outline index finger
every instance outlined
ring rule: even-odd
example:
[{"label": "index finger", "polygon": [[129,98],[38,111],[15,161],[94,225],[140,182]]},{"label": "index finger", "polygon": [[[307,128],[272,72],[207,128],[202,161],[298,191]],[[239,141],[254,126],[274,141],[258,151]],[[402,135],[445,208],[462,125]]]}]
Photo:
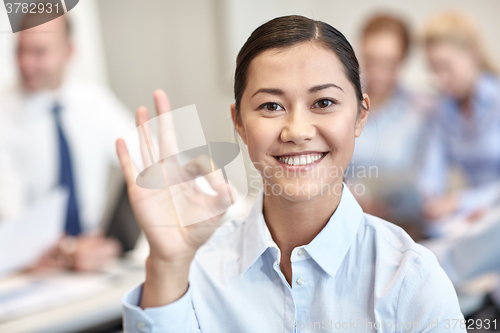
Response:
[{"label": "index finger", "polygon": [[131,188],[137,186],[133,170],[134,166],[129,154],[127,147],[123,139],[118,139],[116,142],[116,149],[120,164],[123,173],[126,181],[127,187]]}]

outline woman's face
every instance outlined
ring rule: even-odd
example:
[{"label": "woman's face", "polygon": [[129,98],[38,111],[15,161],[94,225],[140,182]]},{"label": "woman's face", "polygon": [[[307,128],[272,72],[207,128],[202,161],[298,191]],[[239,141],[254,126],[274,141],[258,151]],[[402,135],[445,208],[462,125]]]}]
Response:
[{"label": "woman's face", "polygon": [[477,57],[472,50],[449,43],[445,42],[436,42],[426,47],[426,52],[428,61],[433,72],[439,89],[457,99],[462,100],[472,93],[474,85],[479,69]]},{"label": "woman's face", "polygon": [[[358,103],[354,88],[344,72],[343,65],[333,52],[318,44],[306,42],[285,49],[267,50],[252,60],[249,69],[246,87],[241,100],[241,123],[235,126],[247,146],[251,160],[263,177],[268,189],[293,201],[308,200],[327,192],[341,194],[342,173],[348,165],[353,153],[355,137],[359,136],[367,118],[367,112],[362,109],[358,117]],[[234,104],[232,110],[234,119]],[[365,103],[369,103],[367,96]]]}]

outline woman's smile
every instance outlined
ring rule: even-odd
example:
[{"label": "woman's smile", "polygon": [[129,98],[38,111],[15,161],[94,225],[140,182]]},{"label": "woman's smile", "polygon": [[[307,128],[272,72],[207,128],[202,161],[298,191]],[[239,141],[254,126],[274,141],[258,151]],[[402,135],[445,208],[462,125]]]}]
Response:
[{"label": "woman's smile", "polygon": [[329,152],[299,152],[297,153],[291,153],[273,156],[281,166],[287,169],[294,170],[309,170],[313,168],[321,162],[328,153]]}]

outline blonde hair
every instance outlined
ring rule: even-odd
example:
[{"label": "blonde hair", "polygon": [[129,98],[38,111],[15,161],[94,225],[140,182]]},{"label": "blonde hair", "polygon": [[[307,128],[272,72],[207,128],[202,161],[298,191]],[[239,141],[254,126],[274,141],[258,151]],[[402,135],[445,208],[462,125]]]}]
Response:
[{"label": "blonde hair", "polygon": [[498,70],[485,51],[477,27],[471,19],[463,14],[456,12],[444,12],[436,15],[429,20],[424,30],[423,38],[427,47],[433,43],[448,42],[455,45],[477,51],[479,58],[481,69],[490,73],[497,74]]}]

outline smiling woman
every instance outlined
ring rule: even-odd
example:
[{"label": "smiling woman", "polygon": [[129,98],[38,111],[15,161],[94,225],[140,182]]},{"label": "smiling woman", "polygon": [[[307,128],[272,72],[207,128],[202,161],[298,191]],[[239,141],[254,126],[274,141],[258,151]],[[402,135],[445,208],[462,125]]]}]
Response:
[{"label": "smiling woman", "polygon": [[[348,329],[366,332],[386,331],[395,332],[465,332],[465,326],[452,285],[430,252],[416,243],[399,227],[364,213],[343,182],[343,173],[352,156],[355,137],[359,136],[366,121],[370,104],[368,96],[361,91],[358,62],[349,43],[340,32],[326,23],[299,16],[285,16],[269,21],[254,31],[239,53],[235,77],[235,103],[230,107],[235,128],[246,145],[252,162],[262,175],[264,187],[247,218],[218,226],[219,217],[181,228],[152,228],[166,221],[177,221],[177,216],[169,190],[146,190],[136,185],[128,152],[122,140],[117,141],[117,150],[127,182],[130,199],[137,219],[148,239],[151,251],[146,263],[146,281],[124,297],[125,332],[301,332],[305,329]],[[208,197],[195,188],[190,188],[187,209],[202,211],[218,204],[217,196]],[[158,115],[169,112],[168,98],[161,90],[154,93]],[[138,126],[148,121],[148,111],[140,107],[137,112]],[[174,142],[164,140],[160,131],[160,149],[175,149]],[[221,195],[226,189],[226,184],[210,184]]]}]

